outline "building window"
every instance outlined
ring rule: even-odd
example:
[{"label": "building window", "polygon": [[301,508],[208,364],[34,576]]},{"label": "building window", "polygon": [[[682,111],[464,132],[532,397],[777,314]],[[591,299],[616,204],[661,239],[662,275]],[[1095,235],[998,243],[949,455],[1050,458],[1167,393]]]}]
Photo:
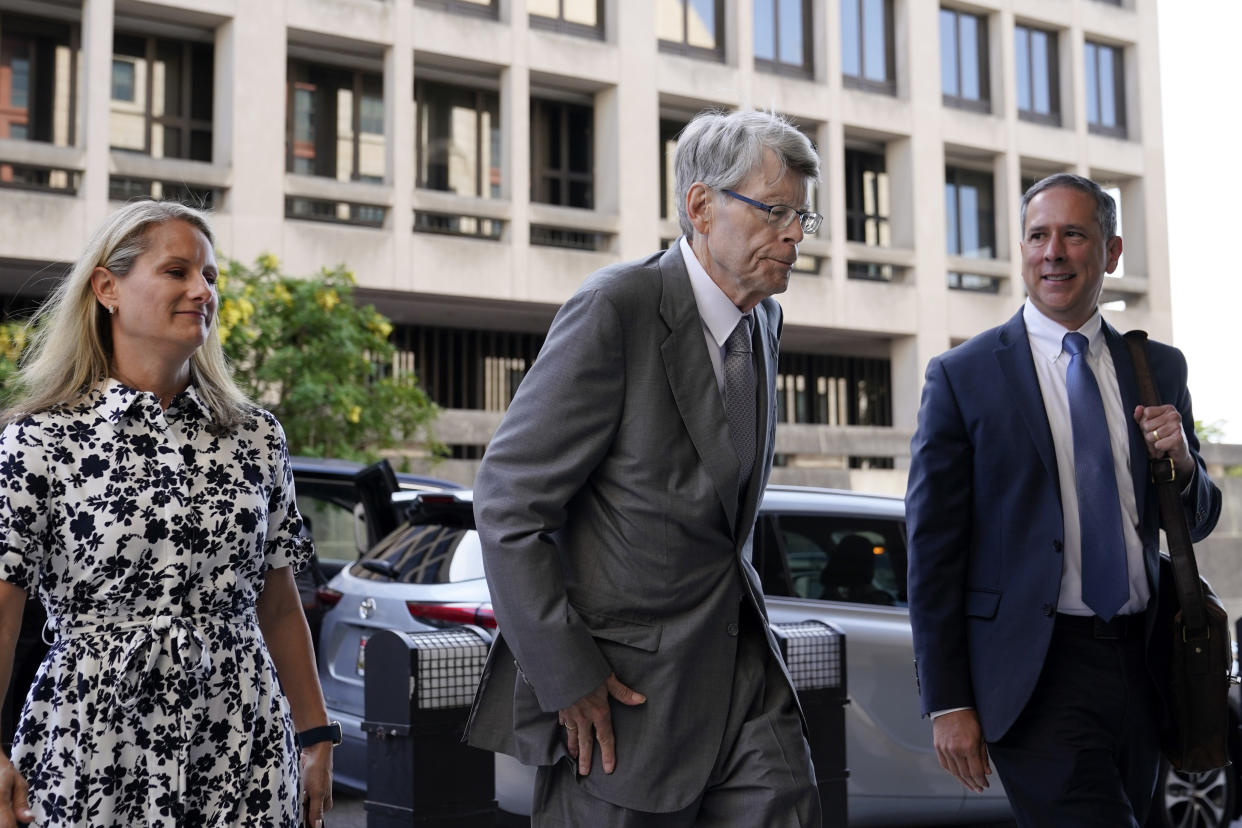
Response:
[{"label": "building window", "polygon": [[[43,142],[67,147],[74,143],[74,110],[76,103],[78,32],[76,25],[0,13],[0,138]],[[0,181],[14,183],[14,167],[7,165],[0,169]],[[44,173],[29,171],[16,176],[26,183],[36,182]]]},{"label": "building window", "polygon": [[476,216],[420,210],[415,212],[415,218],[413,228],[415,232],[449,235],[490,240],[499,240],[503,235],[504,224],[502,220]]},{"label": "building window", "polygon": [[940,12],[940,35],[942,91],[945,105],[985,112],[990,111],[987,33],[987,17],[950,9],[942,8]]},{"label": "building window", "polygon": [[1125,93],[1122,48],[1088,41],[1085,45],[1086,94],[1088,127],[1091,132],[1122,137],[1126,136]]},{"label": "building window", "polygon": [[661,164],[660,171],[660,218],[676,221],[679,219],[675,189],[675,175],[674,158],[679,134],[689,121],[661,118],[659,125],[659,133]]},{"label": "building window", "polygon": [[295,173],[333,178],[343,181],[383,182],[385,172],[385,146],[382,77],[377,74],[294,61],[289,66],[287,129],[287,170]]},{"label": "building window", "polygon": [[527,7],[530,25],[534,27],[600,39],[604,37],[603,16],[603,0],[527,0]]},{"label": "building window", "polygon": [[176,201],[203,210],[210,210],[219,205],[220,193],[216,188],[202,187],[181,182],[162,181],[122,176],[109,176],[109,200],[124,202],[142,198],[150,198],[158,200]]},{"label": "building window", "polygon": [[947,244],[947,253],[952,256],[980,258],[993,258],[995,254],[995,224],[993,192],[993,176],[989,173],[950,166],[946,168],[945,199]]},{"label": "building window", "polygon": [[501,194],[501,140],[498,92],[417,79],[415,86],[415,100],[417,137],[416,159],[418,187],[484,198],[499,198]]},{"label": "building window", "polygon": [[325,199],[287,196],[286,199],[285,212],[286,217],[306,220],[357,225],[367,227],[379,228],[383,226],[387,215],[387,208],[380,205],[366,204]]},{"label": "building window", "polygon": [[1021,118],[1032,121],[1060,125],[1057,37],[1055,32],[1048,31],[1017,25],[1015,29],[1015,49],[1018,113]]},{"label": "building window", "polygon": [[212,161],[213,49],[212,44],[121,34],[114,36],[109,127],[110,147],[137,152],[157,158],[182,158],[208,162]]},{"label": "building window", "polygon": [[889,222],[890,212],[890,196],[888,175],[885,168],[885,158],[882,153],[857,149],[846,149],[845,156],[846,211],[846,234],[847,240],[872,246],[888,246],[891,242]]},{"label": "building window", "polygon": [[464,14],[481,16],[494,19],[498,18],[498,0],[416,0],[416,4],[423,7],[439,9]]},{"label": "building window", "polygon": [[723,40],[724,0],[657,0],[657,34],[661,51],[719,60],[724,57]]},{"label": "building window", "polygon": [[814,354],[803,354],[781,351],[777,378],[777,421],[826,425],[857,425],[892,426],[890,361],[885,359]]},{"label": "building window", "polygon": [[134,61],[128,59],[114,58],[112,63],[111,86],[111,100],[118,102],[124,102],[131,103],[135,102],[135,80],[136,66]]},{"label": "building window", "polygon": [[531,99],[531,201],[593,210],[593,110],[590,106],[538,98]]},{"label": "building window", "polygon": [[841,0],[842,50],[843,82],[845,86],[889,94],[896,94],[892,0]]},{"label": "building window", "polygon": [[812,50],[812,18],[809,0],[754,0],[754,33],[755,67],[763,70],[806,77],[813,75]]}]

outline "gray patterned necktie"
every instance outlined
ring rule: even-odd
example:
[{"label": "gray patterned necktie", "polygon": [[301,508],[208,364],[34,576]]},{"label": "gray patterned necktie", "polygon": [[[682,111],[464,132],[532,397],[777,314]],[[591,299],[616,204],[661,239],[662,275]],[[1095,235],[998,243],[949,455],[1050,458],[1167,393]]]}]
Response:
[{"label": "gray patterned necktie", "polygon": [[746,491],[754,464],[757,438],[757,383],[752,351],[751,325],[752,317],[746,314],[739,322],[726,342],[726,353],[723,366],[725,410],[731,436],[739,461],[739,498]]}]

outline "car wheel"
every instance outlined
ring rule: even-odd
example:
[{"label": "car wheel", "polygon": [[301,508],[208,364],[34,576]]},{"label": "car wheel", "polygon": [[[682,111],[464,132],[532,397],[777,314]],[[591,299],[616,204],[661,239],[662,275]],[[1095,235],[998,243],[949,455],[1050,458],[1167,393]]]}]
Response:
[{"label": "car wheel", "polygon": [[1201,773],[1185,773],[1174,770],[1163,758],[1151,811],[1146,828],[1224,828],[1230,824],[1237,794],[1237,779],[1231,768],[1223,768]]}]

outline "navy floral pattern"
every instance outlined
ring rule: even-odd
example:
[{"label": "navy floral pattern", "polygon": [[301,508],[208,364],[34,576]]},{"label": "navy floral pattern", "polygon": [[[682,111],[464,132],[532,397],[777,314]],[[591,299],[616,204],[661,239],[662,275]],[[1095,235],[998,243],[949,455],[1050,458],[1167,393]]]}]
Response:
[{"label": "navy floral pattern", "polygon": [[156,398],[113,381],[81,403],[10,423],[0,436],[0,578],[41,596],[55,640],[37,674],[16,732],[12,760],[28,781],[37,826],[297,826],[299,769],[288,705],[258,626],[254,608],[268,569],[304,565],[312,550],[300,530],[284,433],[270,413],[257,408],[235,429],[218,429],[192,388],[176,396],[165,412]]}]

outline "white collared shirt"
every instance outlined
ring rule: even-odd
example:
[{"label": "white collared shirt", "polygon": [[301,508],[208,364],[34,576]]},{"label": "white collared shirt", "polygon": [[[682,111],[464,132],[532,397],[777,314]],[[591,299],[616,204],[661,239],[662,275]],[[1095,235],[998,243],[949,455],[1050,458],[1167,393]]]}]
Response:
[{"label": "white collared shirt", "polygon": [[[1062,347],[1062,339],[1069,330],[1042,314],[1028,298],[1023,309],[1023,316],[1055,450],[1064,524],[1063,562],[1058,612],[1075,615],[1094,615],[1082,600],[1081,534],[1075,477],[1072,432],[1066,383],[1066,374],[1070,356]],[[1119,497],[1131,595],[1120,614],[1142,613],[1150,596],[1138,527],[1138,515],[1130,461],[1130,413],[1124,410],[1114,364],[1104,336],[1102,318],[1098,311],[1078,331],[1088,339],[1088,360],[1100,390],[1107,422]]]},{"label": "white collared shirt", "polygon": [[719,392],[723,400],[724,390],[723,361],[727,340],[744,315],[706,272],[698,260],[686,238],[682,236],[679,245],[688,273]]}]

